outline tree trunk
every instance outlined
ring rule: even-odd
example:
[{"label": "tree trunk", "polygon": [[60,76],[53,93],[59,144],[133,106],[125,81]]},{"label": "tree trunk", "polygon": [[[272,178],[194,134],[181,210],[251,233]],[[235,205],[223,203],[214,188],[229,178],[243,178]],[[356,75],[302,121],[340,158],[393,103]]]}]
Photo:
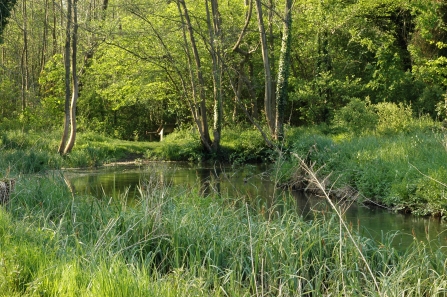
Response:
[{"label": "tree trunk", "polygon": [[46,60],[47,45],[48,25],[49,12],[48,11],[48,0],[45,0],[44,7],[44,12],[45,16],[44,21],[42,36],[42,45],[40,61],[40,71],[42,72],[44,68]]},{"label": "tree trunk", "polygon": [[27,4],[26,0],[23,0],[22,4],[23,24],[23,46],[21,64],[22,85],[21,88],[21,103],[22,111],[24,111],[26,107],[28,89],[29,87],[29,81],[28,58],[28,30],[27,21],[28,23],[27,16]]},{"label": "tree trunk", "polygon": [[75,142],[76,136],[76,108],[78,96],[78,88],[77,65],[76,67],[77,61],[76,57],[77,55],[77,33],[78,29],[77,16],[77,0],[73,0],[73,24],[72,39],[71,37],[72,43],[72,74],[72,94],[70,108],[70,122],[71,124],[70,137],[64,150],[64,155],[71,152]]},{"label": "tree trunk", "polygon": [[276,101],[276,117],[275,134],[274,136],[275,140],[282,140],[284,136],[284,129],[283,129],[285,109],[288,97],[288,83],[290,59],[291,45],[291,24],[292,20],[291,13],[292,0],[286,0],[285,16],[283,26],[283,32],[279,64],[278,75]]},{"label": "tree trunk", "polygon": [[52,6],[53,20],[52,27],[53,25],[52,32],[52,53],[53,57],[58,51],[57,46],[57,39],[56,28],[57,24],[56,9],[56,1],[52,1]]},{"label": "tree trunk", "polygon": [[64,125],[62,137],[58,150],[58,151],[62,156],[64,153],[66,144],[69,132],[70,126],[70,99],[71,95],[70,80],[70,56],[71,50],[70,46],[71,40],[71,26],[72,0],[67,0],[67,11],[66,35],[64,57],[65,79],[65,106],[64,110],[65,114],[64,119]]},{"label": "tree trunk", "polygon": [[222,90],[221,80],[222,76],[221,49],[222,38],[221,37],[221,20],[217,0],[211,0],[211,17],[208,5],[208,1],[206,1],[206,8],[208,28],[209,33],[212,62],[213,72],[213,80],[214,110],[213,139],[212,148],[215,153],[220,150],[220,144],[222,125],[223,110],[222,95],[221,88]]},{"label": "tree trunk", "polygon": [[272,88],[272,79],[270,66],[268,46],[267,41],[263,18],[262,5],[260,0],[256,0],[256,4],[258,19],[258,25],[261,43],[261,48],[263,61],[264,71],[265,88],[264,103],[265,114],[267,122],[271,135],[273,135],[275,131],[275,112],[272,99],[274,94]]},{"label": "tree trunk", "polygon": [[[191,79],[193,86],[193,93],[196,86],[198,89],[199,101],[197,105],[192,109],[195,114],[196,123],[197,123],[203,147],[209,152],[211,153],[213,150],[211,143],[211,140],[209,132],[207,119],[204,88],[205,84],[203,77],[200,58],[199,55],[195,40],[194,33],[190,19],[188,10],[186,4],[184,0],[179,0],[178,2],[183,9],[184,19],[185,19],[190,41],[195,63],[196,71],[195,75],[197,79],[197,85],[194,85],[194,80],[195,80],[192,76]],[[192,69],[192,65],[190,65],[191,70]]]}]

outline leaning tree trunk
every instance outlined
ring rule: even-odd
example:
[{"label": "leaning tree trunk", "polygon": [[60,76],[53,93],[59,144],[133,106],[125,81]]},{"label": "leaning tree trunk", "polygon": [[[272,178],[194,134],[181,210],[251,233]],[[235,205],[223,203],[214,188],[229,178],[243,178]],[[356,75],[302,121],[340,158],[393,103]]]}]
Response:
[{"label": "leaning tree trunk", "polygon": [[[198,129],[200,133],[201,141],[204,148],[209,152],[213,152],[208,126],[206,107],[205,95],[204,91],[205,83],[203,76],[200,58],[195,40],[193,28],[191,22],[186,4],[184,0],[178,0],[179,3],[183,9],[183,13],[189,35],[190,42],[193,53],[195,64],[196,72],[197,84],[199,99],[198,108],[194,107],[194,111],[196,111],[195,119],[199,120],[195,122],[198,124]],[[190,79],[194,82],[194,77]],[[192,87],[195,89],[195,86]]]},{"label": "leaning tree trunk", "polygon": [[284,122],[285,107],[287,102],[288,96],[288,81],[290,60],[291,44],[291,21],[292,23],[291,12],[292,0],[286,0],[285,17],[283,25],[283,32],[278,74],[276,102],[276,117],[275,132],[274,136],[275,140],[282,140],[284,136],[284,130],[283,126]]}]

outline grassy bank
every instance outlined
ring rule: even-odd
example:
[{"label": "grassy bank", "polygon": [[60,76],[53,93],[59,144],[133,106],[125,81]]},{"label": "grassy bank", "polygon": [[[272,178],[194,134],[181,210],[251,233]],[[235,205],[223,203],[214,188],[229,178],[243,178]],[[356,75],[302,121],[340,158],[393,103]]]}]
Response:
[{"label": "grassy bank", "polygon": [[57,152],[60,139],[60,133],[56,132],[27,130],[0,131],[0,168],[4,169],[9,168],[12,172],[21,173],[35,173],[51,169],[66,167],[90,167],[99,166],[106,163],[142,158],[145,152],[150,148],[155,147],[158,143],[137,142],[118,140],[91,133],[78,133],[76,144],[72,152],[65,157],[61,157]]},{"label": "grassy bank", "polygon": [[447,171],[445,164],[447,157],[447,134],[441,124],[424,117],[415,118],[407,114],[403,106],[386,115],[371,128],[369,121],[367,128],[358,123],[349,122],[339,126],[308,129],[289,129],[286,147],[292,155],[284,168],[287,183],[305,187],[306,174],[299,163],[303,161],[315,170],[320,180],[324,180],[327,189],[331,189],[338,196],[343,195],[343,189],[348,189],[347,193],[353,195],[349,190],[358,191],[360,201],[372,202],[396,210],[410,212],[420,215],[428,215],[445,216],[447,212]]},{"label": "grassy bank", "polygon": [[415,241],[405,252],[399,253],[391,247],[391,238],[385,236],[380,244],[358,235],[356,230],[344,229],[336,216],[317,216],[311,221],[305,221],[296,214],[294,201],[286,196],[269,209],[264,205],[251,205],[239,197],[197,196],[198,189],[167,188],[154,176],[142,182],[144,187],[136,204],[128,202],[126,197],[116,200],[101,197],[73,196],[58,174],[51,176],[19,178],[15,193],[6,207],[0,207],[0,296],[330,296],[432,296],[446,293],[447,282],[445,262],[447,256],[441,251]]},{"label": "grassy bank", "polygon": [[222,154],[218,156],[210,156],[205,154],[201,147],[199,137],[193,128],[185,128],[167,136],[163,142],[143,142],[119,140],[88,132],[78,133],[76,144],[72,152],[65,157],[61,157],[57,152],[60,139],[60,132],[25,130],[6,130],[0,131],[0,170],[5,171],[8,167],[12,172],[21,173],[35,173],[51,169],[66,167],[94,167],[113,162],[141,160],[157,160],[198,162],[210,158],[233,163],[261,162],[270,159],[270,150],[266,148],[262,139],[258,132],[252,128],[233,127],[225,129],[222,141]]}]

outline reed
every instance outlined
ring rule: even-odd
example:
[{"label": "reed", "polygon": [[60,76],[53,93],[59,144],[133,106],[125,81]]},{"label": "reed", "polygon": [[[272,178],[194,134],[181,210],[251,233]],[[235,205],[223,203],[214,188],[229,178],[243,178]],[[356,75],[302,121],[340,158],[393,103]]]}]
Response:
[{"label": "reed", "polygon": [[404,252],[396,252],[386,238],[380,244],[362,236],[343,223],[343,215],[318,214],[310,221],[306,221],[297,214],[293,198],[283,195],[271,206],[250,201],[243,197],[226,197],[222,195],[199,196],[198,189],[174,188],[156,176],[148,176],[142,183],[137,201],[129,201],[125,194],[119,199],[73,195],[58,174],[41,177],[21,177],[17,182],[15,191],[6,207],[0,207],[0,296],[329,296],[401,296],[403,292],[410,296],[430,296],[446,294],[446,255],[437,249],[416,241]]}]

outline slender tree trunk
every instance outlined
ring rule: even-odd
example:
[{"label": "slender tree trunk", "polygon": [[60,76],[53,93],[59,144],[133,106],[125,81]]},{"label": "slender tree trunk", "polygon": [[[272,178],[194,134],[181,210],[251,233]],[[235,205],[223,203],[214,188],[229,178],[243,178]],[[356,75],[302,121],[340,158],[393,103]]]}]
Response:
[{"label": "slender tree trunk", "polygon": [[[267,38],[269,53],[269,65],[270,65],[272,81],[271,80],[272,95],[270,99],[270,103],[273,109],[275,108],[276,104],[276,95],[275,91],[276,87],[275,75],[274,70],[276,70],[276,61],[274,53],[275,53],[275,43],[274,26],[275,4],[273,0],[268,0],[268,29],[266,35],[268,32]],[[275,111],[273,111],[273,116],[275,119]]]},{"label": "slender tree trunk", "polygon": [[56,28],[57,24],[56,9],[56,1],[52,1],[52,11],[53,15],[52,26],[53,26],[52,31],[52,53],[53,57],[58,51],[57,46],[57,37]]},{"label": "slender tree trunk", "polygon": [[40,70],[41,72],[44,68],[45,64],[45,55],[47,51],[47,45],[48,25],[48,21],[49,15],[48,8],[49,10],[48,4],[48,0],[45,0],[44,7],[45,16],[44,20],[42,38],[42,45],[40,61]]},{"label": "slender tree trunk", "polygon": [[28,23],[27,16],[27,4],[26,0],[23,0],[22,4],[23,24],[23,46],[21,64],[22,79],[21,94],[21,107],[23,112],[26,107],[28,89],[29,87],[29,80],[28,57],[28,30],[27,21]]},{"label": "slender tree trunk", "polygon": [[234,101],[233,113],[232,116],[233,122],[236,122],[237,118],[237,110],[238,102],[242,101],[241,100],[242,89],[243,85],[244,75],[243,68],[244,70],[244,61],[243,61],[239,64],[238,71],[236,89],[236,91]]},{"label": "slender tree trunk", "polygon": [[221,54],[221,44],[222,40],[221,35],[221,20],[217,0],[211,0],[211,17],[208,5],[208,1],[206,1],[206,6],[208,29],[209,33],[213,72],[213,79],[214,111],[213,140],[213,151],[217,153],[220,149],[220,142],[222,126],[223,108],[221,86],[222,71]]},{"label": "slender tree trunk", "polygon": [[73,26],[71,42],[72,52],[72,60],[71,58],[72,64],[72,94],[70,108],[70,122],[71,124],[70,137],[64,150],[64,154],[70,153],[75,143],[76,135],[76,110],[78,95],[78,88],[77,65],[76,67],[77,61],[76,57],[77,55],[77,33],[78,29],[77,14],[77,0],[73,0]]},{"label": "slender tree trunk", "polygon": [[276,126],[275,135],[275,140],[282,140],[284,136],[284,129],[283,129],[285,109],[288,97],[288,81],[290,65],[291,39],[291,24],[292,20],[291,13],[292,0],[286,0],[285,16],[284,18],[281,51],[279,63],[278,77],[276,95]]},{"label": "slender tree trunk", "polygon": [[[188,96],[185,96],[186,99],[190,108],[191,113],[195,123],[198,129],[201,140],[203,134],[202,130],[202,126],[200,122],[198,108],[199,108],[198,104],[196,100],[197,88],[195,80],[195,77],[193,69],[193,65],[187,39],[187,35],[184,24],[185,24],[184,18],[181,6],[178,0],[177,6],[180,18],[183,25],[182,35],[184,44],[184,48],[188,64],[188,70],[191,83],[192,100],[188,99]],[[187,89],[185,81],[180,70],[178,72],[179,77],[182,83],[183,90],[187,93]],[[164,44],[161,37],[159,40]]]},{"label": "slender tree trunk", "polygon": [[205,83],[203,77],[201,63],[200,58],[196,44],[194,33],[189,14],[186,4],[184,0],[180,0],[178,1],[183,9],[184,19],[185,19],[190,41],[195,63],[196,70],[197,84],[199,99],[199,106],[197,112],[197,118],[201,121],[199,122],[200,126],[198,128],[201,135],[201,142],[205,149],[209,152],[213,151],[211,144],[211,139],[209,133],[207,118],[206,109],[206,105],[204,89]]},{"label": "slender tree trunk", "polygon": [[255,88],[252,82],[254,81],[254,66],[252,62],[250,60],[249,65],[249,77],[250,79],[246,81],[247,88],[248,88],[251,99],[252,117],[257,120],[259,119],[259,113],[258,102],[257,97],[255,93]]},{"label": "slender tree trunk", "polygon": [[71,40],[71,23],[72,15],[71,17],[72,9],[72,0],[67,0],[67,5],[66,32],[65,46],[64,57],[65,79],[65,97],[64,120],[64,125],[62,137],[59,147],[58,152],[63,155],[69,133],[70,125],[70,99],[71,95],[70,80],[70,56],[71,50],[70,46]]},{"label": "slender tree trunk", "polygon": [[272,80],[270,64],[269,58],[269,54],[267,41],[263,18],[262,5],[260,0],[255,0],[258,18],[258,25],[261,43],[261,48],[263,60],[264,72],[265,87],[264,104],[265,114],[268,126],[269,126],[270,134],[273,135],[275,130],[275,115],[274,117],[275,111],[272,102],[272,100],[274,93],[272,89]]}]

